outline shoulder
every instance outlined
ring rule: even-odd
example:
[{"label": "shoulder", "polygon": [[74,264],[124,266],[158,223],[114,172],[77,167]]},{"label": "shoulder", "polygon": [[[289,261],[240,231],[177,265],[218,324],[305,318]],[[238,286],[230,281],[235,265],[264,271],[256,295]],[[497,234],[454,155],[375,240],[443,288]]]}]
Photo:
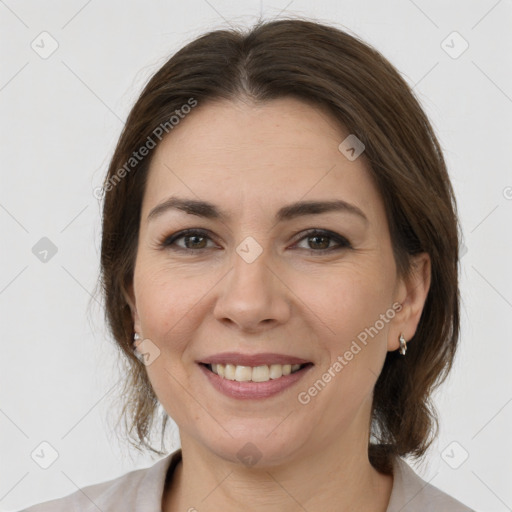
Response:
[{"label": "shoulder", "polygon": [[87,512],[99,511],[106,512],[117,510],[129,511],[142,510],[149,512],[160,512],[162,498],[167,472],[172,463],[176,464],[180,456],[179,450],[160,460],[150,467],[132,471],[124,475],[108,481],[84,487],[64,497],[34,505],[19,512],[70,512],[74,511]]},{"label": "shoulder", "polygon": [[475,512],[475,511],[421,478],[414,471],[403,459],[397,457],[393,463],[394,482],[389,504],[386,512]]}]

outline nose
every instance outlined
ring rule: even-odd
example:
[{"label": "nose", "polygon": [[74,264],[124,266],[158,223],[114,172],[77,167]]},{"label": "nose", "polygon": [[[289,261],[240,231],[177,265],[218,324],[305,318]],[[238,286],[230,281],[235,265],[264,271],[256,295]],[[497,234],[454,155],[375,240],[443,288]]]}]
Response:
[{"label": "nose", "polygon": [[239,329],[248,332],[257,332],[266,330],[286,322],[290,316],[290,292],[279,272],[266,256],[265,251],[252,262],[248,262],[235,253],[233,267],[219,284],[219,294],[214,309],[214,315],[216,319],[226,324],[236,325]]}]

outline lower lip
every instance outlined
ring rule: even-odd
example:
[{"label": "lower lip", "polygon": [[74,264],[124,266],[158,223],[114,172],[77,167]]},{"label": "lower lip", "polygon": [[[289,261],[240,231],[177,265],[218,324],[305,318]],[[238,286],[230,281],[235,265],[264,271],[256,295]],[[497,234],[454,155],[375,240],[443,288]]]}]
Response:
[{"label": "lower lip", "polygon": [[234,381],[221,377],[208,369],[203,364],[199,364],[200,368],[215,388],[228,397],[239,399],[261,399],[270,397],[278,394],[298,382],[313,365],[309,365],[297,371],[286,376],[264,382],[254,382],[250,381],[242,382]]}]

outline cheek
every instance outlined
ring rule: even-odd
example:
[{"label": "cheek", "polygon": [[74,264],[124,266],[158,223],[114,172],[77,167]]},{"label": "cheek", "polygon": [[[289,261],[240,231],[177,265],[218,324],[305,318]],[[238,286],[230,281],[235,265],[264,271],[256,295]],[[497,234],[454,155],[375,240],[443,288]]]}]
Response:
[{"label": "cheek", "polygon": [[[170,270],[162,265],[146,265],[142,263],[140,269],[135,272],[134,280],[137,297],[137,309],[141,320],[142,330],[145,337],[152,338],[161,343],[170,335],[174,339],[173,347],[180,348],[180,341],[184,335],[195,307],[199,304],[209,285],[207,276],[202,278],[194,277],[187,278],[187,274],[177,269]],[[210,288],[214,285],[213,279]]]},{"label": "cheek", "polygon": [[152,264],[147,260],[141,262],[140,267],[135,270],[134,281],[137,299],[137,307],[144,337],[153,341],[159,347],[159,355],[146,368],[147,374],[156,395],[168,414],[182,426],[197,419],[196,401],[189,400],[183,390],[188,383],[190,368],[182,362],[196,330],[201,303],[205,293],[204,289],[208,276],[188,278],[187,273],[175,268],[171,270],[160,263]]},{"label": "cheek", "polygon": [[[333,403],[343,403],[346,408],[354,413],[371,393],[382,368],[387,352],[387,339],[389,323],[393,317],[392,300],[392,290],[390,280],[391,272],[384,273],[379,265],[346,268],[332,275],[328,287],[316,291],[316,308],[323,323],[329,329],[322,329],[326,335],[318,338],[329,359],[321,366],[322,380],[329,381],[317,405]],[[335,422],[343,421],[346,412],[335,408],[321,414],[326,414]]]},{"label": "cheek", "polygon": [[356,266],[352,265],[331,272],[321,280],[311,277],[302,281],[300,296],[309,298],[305,301],[316,314],[320,322],[324,324],[333,346],[340,344],[340,348],[367,328],[374,325],[380,318],[392,305],[392,284],[389,278],[391,272],[385,272],[378,266]]},{"label": "cheek", "polygon": [[[309,305],[320,318],[316,323],[323,334],[318,336],[318,341],[327,356],[318,372],[301,390],[312,398],[310,403],[315,414],[321,414],[326,423],[340,425],[350,420],[363,405],[367,406],[376,381],[381,371],[387,352],[387,334],[389,323],[394,316],[392,305],[392,292],[389,278],[377,267],[356,268],[352,266],[331,276],[328,287],[312,287],[313,281],[309,281],[304,285],[313,291]],[[342,404],[342,407],[332,407],[332,404]]]}]

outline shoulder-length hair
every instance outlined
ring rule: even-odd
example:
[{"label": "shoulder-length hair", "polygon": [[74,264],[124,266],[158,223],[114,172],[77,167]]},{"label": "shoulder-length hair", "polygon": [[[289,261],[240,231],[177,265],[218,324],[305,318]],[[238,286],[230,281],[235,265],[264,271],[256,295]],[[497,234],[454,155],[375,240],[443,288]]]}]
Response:
[{"label": "shoulder-length hair", "polygon": [[[112,158],[104,184],[101,256],[101,283],[105,301],[105,315],[110,330],[127,363],[122,415],[128,428],[128,441],[139,450],[143,447],[161,455],[150,443],[152,428],[159,406],[143,365],[133,352],[133,321],[125,293],[133,278],[142,200],[154,145],[172,131],[173,124],[195,105],[212,100],[244,98],[257,103],[284,97],[294,97],[327,109],[351,134],[355,134],[365,145],[364,155],[384,202],[398,275],[406,278],[412,270],[411,256],[425,251],[431,256],[431,283],[419,324],[405,357],[388,351],[382,371],[375,385],[370,427],[369,460],[379,470],[389,474],[392,455],[421,458],[437,435],[438,420],[431,398],[433,390],[446,379],[455,355],[459,334],[458,258],[460,229],[456,212],[456,202],[440,146],[432,127],[410,87],[393,66],[375,49],[343,30],[309,20],[282,19],[277,21],[259,22],[249,30],[215,30],[201,36],[179,50],[149,80],[130,113]],[[146,158],[135,158],[134,154],[144,147],[148,149]],[[162,414],[162,443],[169,416]]]}]

